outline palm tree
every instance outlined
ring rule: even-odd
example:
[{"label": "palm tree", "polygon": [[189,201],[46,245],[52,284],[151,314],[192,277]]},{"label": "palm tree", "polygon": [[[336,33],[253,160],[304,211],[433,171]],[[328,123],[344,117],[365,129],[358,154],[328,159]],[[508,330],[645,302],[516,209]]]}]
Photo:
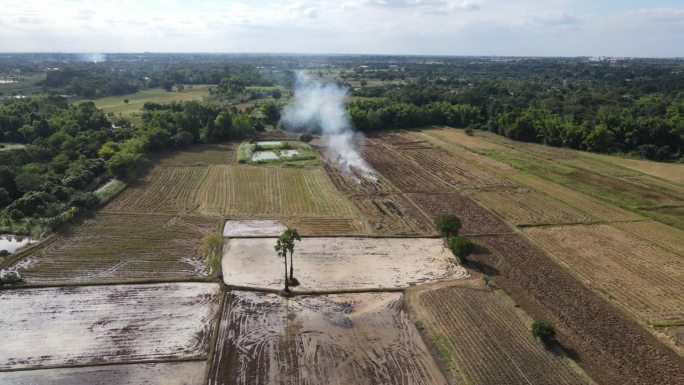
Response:
[{"label": "palm tree", "polygon": [[293,256],[295,245],[295,241],[301,241],[301,237],[296,229],[288,227],[284,232],[283,235],[286,239],[286,243],[287,249],[290,253],[290,278],[289,276],[290,284],[293,286],[299,285],[298,281],[293,275]]},{"label": "palm tree", "polygon": [[284,257],[285,268],[284,273],[285,271],[284,289],[282,293],[283,296],[290,296],[291,294],[288,283],[287,268],[287,255],[288,249],[286,245],[281,238],[283,238],[282,236],[277,239],[276,244],[274,248],[278,255]]}]

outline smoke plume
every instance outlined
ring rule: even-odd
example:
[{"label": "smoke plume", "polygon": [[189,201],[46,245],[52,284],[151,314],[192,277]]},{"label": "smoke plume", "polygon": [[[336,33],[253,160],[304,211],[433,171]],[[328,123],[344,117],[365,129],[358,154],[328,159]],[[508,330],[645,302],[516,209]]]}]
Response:
[{"label": "smoke plume", "polygon": [[353,143],[361,139],[362,135],[353,131],[349,117],[345,109],[344,102],[348,95],[346,89],[341,87],[334,83],[323,83],[312,79],[302,72],[298,72],[292,101],[284,110],[280,121],[286,129],[297,130],[319,128],[323,139],[327,144],[329,153],[325,155],[333,161],[337,162],[344,171],[353,174],[360,174],[366,178],[375,179],[374,174]]},{"label": "smoke plume", "polygon": [[87,62],[96,63],[102,62],[106,60],[106,56],[104,54],[100,53],[85,53],[80,55],[80,59]]}]

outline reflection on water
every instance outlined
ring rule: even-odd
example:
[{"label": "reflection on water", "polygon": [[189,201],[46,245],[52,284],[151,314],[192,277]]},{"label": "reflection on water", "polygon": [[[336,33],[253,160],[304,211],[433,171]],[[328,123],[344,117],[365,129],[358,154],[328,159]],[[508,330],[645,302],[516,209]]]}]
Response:
[{"label": "reflection on water", "polygon": [[22,236],[18,236],[9,234],[7,235],[0,235],[0,251],[5,250],[11,253],[13,253],[18,249],[29,244],[37,242],[37,240],[28,237]]}]

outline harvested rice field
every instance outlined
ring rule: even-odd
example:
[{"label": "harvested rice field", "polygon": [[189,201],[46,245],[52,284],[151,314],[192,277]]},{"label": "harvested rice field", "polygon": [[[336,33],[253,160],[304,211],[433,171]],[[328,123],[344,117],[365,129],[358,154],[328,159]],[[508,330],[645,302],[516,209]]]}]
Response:
[{"label": "harvested rice field", "polygon": [[216,349],[211,368],[209,385],[231,384],[289,384],[372,385],[376,384],[429,385],[447,384],[416,329],[402,309],[402,293],[374,293],[319,296],[298,296],[291,299],[284,299],[274,294],[235,292],[227,294]]},{"label": "harvested rice field", "polygon": [[455,193],[433,194],[406,194],[408,198],[416,204],[430,218],[435,218],[438,214],[445,213],[453,214],[459,217],[462,223],[462,227],[460,232],[464,235],[474,235],[489,234],[508,233],[512,231],[504,222],[499,219],[493,214],[468,197],[454,192]]},{"label": "harvested rice field", "polygon": [[102,210],[106,212],[139,213],[160,213],[178,215],[186,215],[197,211],[200,206],[197,197],[197,191],[206,178],[209,170],[207,166],[179,166],[177,167],[155,167],[150,170],[141,178],[133,182],[118,196]]},{"label": "harvested rice field", "polygon": [[[297,243],[294,259],[295,276],[301,284],[293,289],[301,292],[320,291],[336,291],[370,289],[395,289],[404,288],[410,285],[449,279],[459,279],[467,276],[466,270],[459,265],[449,251],[443,247],[442,240],[429,238],[305,238]],[[227,285],[233,286],[281,290],[283,285],[283,260],[274,252],[275,238],[252,238],[250,239],[231,239],[224,248],[222,266],[224,281]]]},{"label": "harvested rice field", "polygon": [[369,195],[352,197],[351,199],[358,208],[368,223],[372,233],[379,235],[415,235],[419,234],[428,235],[434,235],[436,232],[432,225],[433,220],[426,215],[402,194],[392,194],[375,196]]},{"label": "harvested rice field", "polygon": [[202,361],[156,363],[144,364],[128,364],[97,366],[30,370],[0,373],[0,383],[7,385],[101,385],[109,384],[126,385],[203,385],[206,363]]},{"label": "harvested rice field", "polygon": [[19,271],[28,283],[34,284],[118,282],[207,277],[210,272],[198,255],[201,239],[206,233],[219,230],[220,222],[214,219],[150,214],[117,214],[101,213],[52,237],[17,255],[17,262],[11,268]]},{"label": "harvested rice field", "polygon": [[202,144],[194,145],[180,151],[168,151],[155,154],[151,159],[156,166],[166,166],[170,167],[185,166],[203,166],[215,164],[229,164],[234,162],[236,144]]},{"label": "harvested rice field", "polygon": [[541,342],[533,337],[529,330],[531,320],[514,307],[513,302],[499,290],[488,289],[482,282],[469,282],[470,285],[442,284],[412,288],[407,295],[408,308],[425,335],[437,352],[442,363],[456,383],[480,385],[499,384],[584,384],[593,383],[579,367],[561,352],[550,350]]},{"label": "harvested rice field", "polygon": [[505,220],[513,225],[533,225],[567,223],[585,223],[594,220],[591,216],[554,199],[527,188],[507,189],[490,190],[473,192],[471,196],[482,205],[497,213]]},{"label": "harvested rice field", "polygon": [[201,214],[211,216],[224,216],[234,218],[270,218],[291,217],[356,218],[358,214],[352,204],[337,191],[321,168],[292,168],[240,165],[238,166],[211,166],[206,179],[197,192],[197,204]]},{"label": "harvested rice field", "polygon": [[218,310],[219,285],[214,283],[175,283],[171,284],[145,285],[91,286],[8,290],[0,292],[0,339],[13,342],[0,349],[0,369],[24,369],[57,366],[114,363],[177,359],[206,358],[214,317]]},{"label": "harvested rice field", "polygon": [[268,236],[272,237],[280,235],[285,230],[285,226],[277,220],[228,220],[224,223],[223,232],[224,237],[261,237]]},{"label": "harvested rice field", "polygon": [[561,264],[578,276],[590,286],[617,302],[642,321],[655,322],[671,322],[684,323],[684,293],[681,286],[684,281],[684,258],[637,238],[631,234],[607,225],[578,225],[576,226],[541,227],[524,229],[524,234],[552,256],[558,259]]}]

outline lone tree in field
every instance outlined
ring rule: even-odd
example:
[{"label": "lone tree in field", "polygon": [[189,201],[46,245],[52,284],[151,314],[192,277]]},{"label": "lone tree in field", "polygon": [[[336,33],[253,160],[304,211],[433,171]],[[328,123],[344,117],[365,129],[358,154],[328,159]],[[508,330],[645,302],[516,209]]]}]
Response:
[{"label": "lone tree in field", "polygon": [[274,248],[278,255],[284,258],[285,269],[284,280],[284,290],[280,293],[284,296],[290,296],[291,294],[288,283],[287,266],[287,254],[288,250],[287,245],[283,243],[282,236],[276,240],[276,244]]},{"label": "lone tree in field", "polygon": [[556,333],[555,329],[549,322],[541,320],[535,320],[531,327],[531,331],[534,336],[538,338],[543,342],[547,344],[553,341],[556,337]]},{"label": "lone tree in field", "polygon": [[466,262],[466,257],[472,253],[474,249],[474,243],[468,239],[463,237],[455,236],[449,239],[448,246],[452,252],[459,260],[462,265]]},{"label": "lone tree in field", "polygon": [[290,254],[290,268],[289,283],[291,286],[295,286],[299,285],[299,281],[294,277],[293,272],[293,255],[295,247],[295,241],[301,241],[301,237],[296,229],[288,227],[281,236],[283,244],[285,245],[287,250]]},{"label": "lone tree in field", "polygon": [[223,253],[224,239],[223,235],[218,232],[212,232],[202,237],[202,245],[200,249],[200,255],[204,258],[205,262],[210,268],[212,272],[219,272],[220,259]]},{"label": "lone tree in field", "polygon": [[452,214],[443,213],[436,216],[434,222],[436,228],[439,232],[444,238],[448,239],[452,237],[457,236],[462,225],[460,219],[456,216]]}]

